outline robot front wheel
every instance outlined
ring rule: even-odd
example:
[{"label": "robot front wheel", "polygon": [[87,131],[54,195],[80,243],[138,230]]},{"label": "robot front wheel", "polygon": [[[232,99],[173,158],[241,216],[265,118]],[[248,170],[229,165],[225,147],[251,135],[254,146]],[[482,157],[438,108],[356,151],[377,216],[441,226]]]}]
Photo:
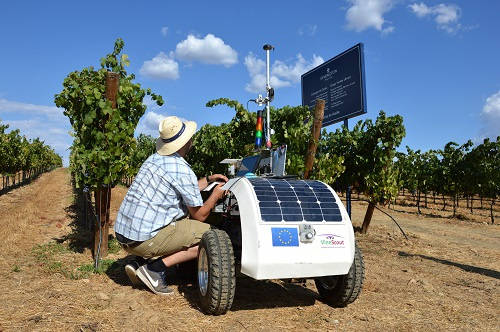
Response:
[{"label": "robot front wheel", "polygon": [[205,232],[199,245],[198,258],[198,267],[197,271],[198,277],[198,290],[201,309],[208,314],[218,315],[226,313],[231,308],[234,298],[236,281],[235,276],[235,266],[233,249],[231,241],[228,235],[225,231],[218,229],[212,229]]},{"label": "robot front wheel", "polygon": [[361,291],[364,279],[365,270],[362,252],[355,242],[355,253],[354,260],[347,275],[329,276],[315,278],[316,287],[322,299],[327,303],[335,307],[344,307],[355,301]]}]

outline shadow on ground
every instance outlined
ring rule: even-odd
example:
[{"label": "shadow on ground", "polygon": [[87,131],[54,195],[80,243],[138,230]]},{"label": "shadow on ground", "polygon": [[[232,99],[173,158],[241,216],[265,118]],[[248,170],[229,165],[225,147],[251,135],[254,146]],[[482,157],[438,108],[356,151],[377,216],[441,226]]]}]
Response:
[{"label": "shadow on ground", "polygon": [[[235,311],[261,309],[281,307],[292,307],[313,306],[318,297],[317,293],[310,290],[300,284],[290,283],[281,283],[276,281],[266,280],[256,280],[240,274],[236,280],[236,290],[233,304],[230,310]],[[196,281],[185,279],[183,283],[179,284],[178,289],[181,294],[185,297],[192,307],[200,310],[199,303],[199,298]]]},{"label": "shadow on ground", "polygon": [[411,254],[403,251],[399,251],[397,255],[404,257],[421,257],[419,258],[430,260],[443,264],[457,267],[465,271],[479,274],[483,275],[497,279],[500,279],[500,272],[495,270],[483,268],[465,264],[455,262],[451,261],[430,256],[419,254]]},{"label": "shadow on ground", "polygon": [[69,225],[71,229],[71,232],[59,238],[55,238],[54,240],[60,243],[67,243],[69,249],[75,252],[82,253],[87,249],[89,250],[93,249],[92,243],[93,235],[91,231],[88,226],[88,222],[85,217],[82,211],[79,207],[77,203],[75,203],[65,208],[65,211],[70,220]]},{"label": "shadow on ground", "polygon": [[15,185],[11,185],[1,189],[0,192],[0,196],[8,193],[17,188],[27,185],[31,183],[40,177],[41,173],[37,175],[32,177],[16,183]]}]

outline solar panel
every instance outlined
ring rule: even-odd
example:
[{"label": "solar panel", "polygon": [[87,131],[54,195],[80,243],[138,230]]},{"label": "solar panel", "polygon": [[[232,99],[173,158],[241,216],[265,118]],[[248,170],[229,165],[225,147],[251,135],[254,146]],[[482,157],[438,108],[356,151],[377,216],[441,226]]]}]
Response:
[{"label": "solar panel", "polygon": [[259,205],[262,220],[268,222],[338,222],[342,221],[341,213],[335,198],[329,188],[323,182],[307,180],[294,180],[263,178],[249,178],[256,194]]}]

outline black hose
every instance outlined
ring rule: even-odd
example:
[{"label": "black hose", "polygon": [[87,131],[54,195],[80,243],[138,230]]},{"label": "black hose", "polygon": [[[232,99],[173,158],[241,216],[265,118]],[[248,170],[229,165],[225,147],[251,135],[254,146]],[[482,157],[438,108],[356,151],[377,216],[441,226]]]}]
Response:
[{"label": "black hose", "polygon": [[[406,240],[410,240],[409,239],[405,233],[402,228],[394,218],[386,212],[382,210],[376,205],[374,205],[375,208],[386,215],[391,218],[393,222],[397,225],[399,229],[406,239]],[[351,201],[363,201],[369,203],[370,203],[370,201],[362,199],[351,199]]]}]

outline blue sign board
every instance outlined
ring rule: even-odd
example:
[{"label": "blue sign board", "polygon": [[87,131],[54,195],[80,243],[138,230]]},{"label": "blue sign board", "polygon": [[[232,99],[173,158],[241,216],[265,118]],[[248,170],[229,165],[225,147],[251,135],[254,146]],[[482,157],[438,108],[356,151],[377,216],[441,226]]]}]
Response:
[{"label": "blue sign board", "polygon": [[329,60],[306,73],[301,76],[302,94],[302,105],[314,108],[317,99],[321,99],[325,100],[325,105],[323,127],[366,113],[366,93],[364,75],[364,61],[363,44],[360,43]]}]

